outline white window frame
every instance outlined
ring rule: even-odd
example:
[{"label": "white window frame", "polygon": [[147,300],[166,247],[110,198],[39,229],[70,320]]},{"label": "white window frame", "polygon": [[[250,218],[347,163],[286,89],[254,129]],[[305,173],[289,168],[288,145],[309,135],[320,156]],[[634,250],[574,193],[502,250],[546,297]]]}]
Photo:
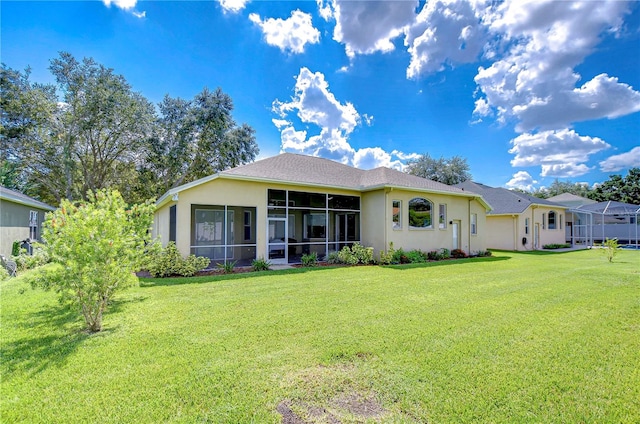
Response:
[{"label": "white window frame", "polygon": [[[400,200],[393,200],[392,203],[392,222],[393,230],[401,230],[402,228],[402,201]],[[398,205],[398,210],[397,214],[393,212],[396,202]],[[396,216],[397,218],[397,223],[396,220]]]},{"label": "white window frame", "polygon": [[38,211],[29,210],[29,238],[32,240],[38,240],[37,229],[38,231]]},{"label": "white window frame", "polygon": [[447,205],[445,204],[439,204],[438,218],[439,220],[439,228],[442,229],[446,229],[447,227]]},{"label": "white window frame", "polygon": [[471,234],[473,235],[477,235],[477,215],[476,213],[472,213],[470,216],[470,226]]}]

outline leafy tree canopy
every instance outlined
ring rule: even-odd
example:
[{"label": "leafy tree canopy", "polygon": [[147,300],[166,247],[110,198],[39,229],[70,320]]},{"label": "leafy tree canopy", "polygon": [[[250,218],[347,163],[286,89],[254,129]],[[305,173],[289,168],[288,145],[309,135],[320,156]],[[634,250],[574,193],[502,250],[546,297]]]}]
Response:
[{"label": "leafy tree canopy", "polygon": [[0,177],[12,186],[51,204],[57,204],[62,199],[84,199],[87,192],[108,188],[118,189],[129,203],[160,195],[173,186],[186,183],[218,171],[255,160],[258,150],[253,129],[245,124],[238,126],[232,118],[233,104],[231,98],[219,89],[212,91],[205,89],[190,101],[166,96],[156,109],[147,99],[132,89],[123,76],[89,58],[78,61],[69,53],[63,52],[50,62],[50,70],[57,84],[44,85],[30,82],[28,69],[21,73],[2,64],[0,72],[0,94],[1,120],[0,135],[2,139]]},{"label": "leafy tree canopy", "polygon": [[150,240],[150,229],[155,205],[149,202],[128,208],[118,191],[102,190],[96,192],[91,191],[87,192],[87,201],[76,203],[66,200],[62,201],[60,208],[48,215],[43,227],[44,248],[55,263],[40,271],[40,278],[33,283],[46,289],[53,289],[59,293],[62,301],[67,301],[76,306],[82,313],[88,329],[93,332],[102,330],[102,316],[114,294],[127,287],[137,283],[137,278],[134,273],[143,265],[144,251]]},{"label": "leafy tree canopy", "polygon": [[408,162],[406,172],[410,174],[418,176],[450,185],[458,184],[472,178],[469,166],[465,158],[458,156],[454,156],[450,158],[441,157],[438,159],[432,158],[427,152],[417,159]]}]

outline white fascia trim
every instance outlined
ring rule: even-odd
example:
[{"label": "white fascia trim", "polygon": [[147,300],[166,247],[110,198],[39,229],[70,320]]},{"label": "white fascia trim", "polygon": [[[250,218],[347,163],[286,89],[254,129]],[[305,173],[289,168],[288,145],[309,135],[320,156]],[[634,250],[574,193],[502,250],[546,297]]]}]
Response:
[{"label": "white fascia trim", "polygon": [[56,210],[56,208],[46,204],[37,201],[31,202],[27,200],[15,197],[9,194],[3,193],[0,197],[0,199],[30,207],[52,211]]}]

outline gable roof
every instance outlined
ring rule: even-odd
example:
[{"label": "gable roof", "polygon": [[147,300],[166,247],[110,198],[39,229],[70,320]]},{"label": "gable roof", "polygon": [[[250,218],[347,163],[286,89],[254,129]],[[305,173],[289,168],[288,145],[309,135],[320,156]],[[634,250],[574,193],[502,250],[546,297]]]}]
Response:
[{"label": "gable roof", "polygon": [[40,209],[51,211],[55,210],[56,208],[35,199],[20,192],[6,188],[7,187],[0,186],[0,199],[27,206]]},{"label": "gable roof", "polygon": [[236,179],[251,181],[273,182],[316,187],[342,189],[364,192],[380,189],[385,187],[446,194],[478,199],[486,209],[492,208],[479,194],[466,192],[462,189],[408,174],[389,168],[381,167],[370,170],[362,170],[327,159],[310,156],[288,153],[284,153],[279,155],[236,167],[169,190],[158,200],[157,205],[161,206],[179,192],[219,178]]},{"label": "gable roof", "polygon": [[597,203],[596,201],[586,198],[569,193],[563,193],[558,195],[548,198],[549,201],[570,207],[575,207],[585,205],[593,204]]},{"label": "gable roof", "polygon": [[487,215],[518,214],[524,212],[530,205],[543,206],[565,209],[566,207],[550,201],[525,194],[513,191],[503,188],[495,188],[471,181],[467,181],[455,185],[466,191],[473,192],[481,195],[492,205],[493,209]]}]

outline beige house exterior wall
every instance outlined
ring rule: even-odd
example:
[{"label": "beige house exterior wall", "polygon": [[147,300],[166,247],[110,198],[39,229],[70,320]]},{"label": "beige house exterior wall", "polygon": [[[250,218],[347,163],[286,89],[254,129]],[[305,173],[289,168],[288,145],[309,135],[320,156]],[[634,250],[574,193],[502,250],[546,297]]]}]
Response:
[{"label": "beige house exterior wall", "polygon": [[[566,210],[562,208],[554,208],[532,205],[520,214],[487,216],[487,248],[492,249],[524,251],[539,249],[548,244],[561,244],[565,243]],[[548,229],[548,213],[553,210],[556,214],[556,229]],[[536,228],[538,228],[539,238],[537,245],[535,240]],[[529,231],[526,233],[526,218],[529,218]],[[527,239],[526,245],[522,243],[523,237]],[[545,221],[543,226],[543,213]]]},{"label": "beige house exterior wall", "polygon": [[0,254],[7,256],[11,256],[12,246],[14,241],[27,239],[30,235],[29,224],[29,217],[30,211],[38,211],[38,231],[37,229],[38,242],[40,239],[42,226],[41,225],[44,220],[47,211],[33,206],[24,205],[4,200],[0,200]]},{"label": "beige house exterior wall", "polygon": [[[181,191],[177,194],[177,200],[172,200],[162,205],[155,213],[153,232],[154,237],[160,237],[162,244],[166,246],[169,238],[169,211],[171,206],[176,205],[176,244],[179,251],[185,256],[191,253],[191,213],[192,205],[224,205],[256,208],[256,254],[258,258],[267,257],[267,189],[286,190],[361,196],[360,227],[362,245],[374,247],[376,257],[393,242],[395,248],[428,250],[436,250],[442,248],[453,249],[453,235],[451,221],[460,220],[459,236],[461,249],[469,253],[486,250],[485,244],[487,233],[485,208],[478,201],[470,198],[386,188],[366,192],[320,187],[225,178],[217,178]],[[425,197],[433,203],[434,229],[408,229],[408,202],[415,197]],[[403,225],[401,230],[393,230],[392,213],[392,200],[401,200],[403,207],[402,214]],[[446,228],[440,229],[438,223],[439,204],[447,204]],[[476,213],[478,230],[476,235],[470,234],[470,213]],[[302,233],[302,220],[295,220],[296,233]]]},{"label": "beige house exterior wall", "polygon": [[[396,189],[392,190],[386,189],[363,195],[368,200],[363,203],[363,210],[366,216],[367,227],[363,227],[363,232],[366,236],[365,245],[374,247],[374,255],[378,257],[380,250],[387,250],[391,241],[395,248],[402,248],[406,250],[419,249],[426,252],[443,248],[453,250],[453,229],[450,221],[460,221],[459,236],[459,244],[461,249],[468,253],[474,253],[486,250],[485,243],[486,223],[485,219],[486,211],[478,201],[472,199],[442,194],[427,193]],[[433,205],[433,228],[423,229],[410,229],[408,223],[408,205],[410,200],[417,197],[427,198]],[[393,221],[393,204],[396,200],[401,202],[401,228],[394,230]],[[445,228],[439,228],[438,216],[440,203],[446,205]],[[477,234],[470,234],[470,216],[474,212],[477,216]],[[381,230],[371,231],[373,227]]]},{"label": "beige house exterior wall", "polygon": [[[518,245],[514,242],[515,238],[515,233],[518,232],[519,222],[519,215],[513,216],[487,216],[487,247],[490,248],[502,250],[518,250]],[[521,231],[524,232],[524,227]]]}]

